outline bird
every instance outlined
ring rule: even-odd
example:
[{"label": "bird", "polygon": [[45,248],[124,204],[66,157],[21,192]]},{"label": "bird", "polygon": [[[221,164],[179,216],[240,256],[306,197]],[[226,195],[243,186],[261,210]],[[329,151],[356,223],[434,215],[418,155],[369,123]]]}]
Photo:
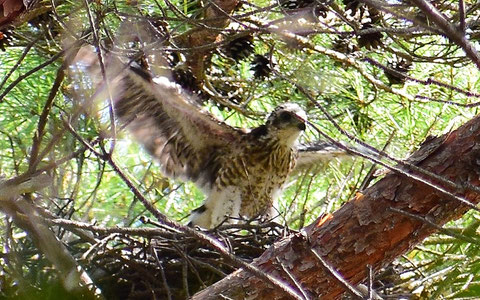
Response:
[{"label": "bird", "polygon": [[288,102],[277,106],[269,115],[263,125],[249,129],[232,127],[206,111],[192,94],[187,92],[167,76],[155,76],[145,68],[132,64],[127,64],[112,74],[109,88],[115,115],[121,125],[132,134],[133,138],[145,148],[147,152],[157,160],[164,175],[176,179],[192,182],[203,191],[206,197],[202,205],[192,211],[187,225],[209,229],[214,228],[226,222],[235,222],[239,219],[250,219],[258,217],[273,218],[276,213],[274,204],[290,177],[298,171],[320,161],[330,160],[334,157],[345,155],[346,151],[328,142],[319,141],[306,145],[299,144],[299,139],[307,126],[307,114],[297,103]]}]

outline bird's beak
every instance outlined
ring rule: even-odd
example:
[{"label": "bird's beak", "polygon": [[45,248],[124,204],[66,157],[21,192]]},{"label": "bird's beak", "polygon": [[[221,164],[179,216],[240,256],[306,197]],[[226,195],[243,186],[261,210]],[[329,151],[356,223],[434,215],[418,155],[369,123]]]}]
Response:
[{"label": "bird's beak", "polygon": [[301,117],[296,114],[294,114],[295,119],[297,119],[299,121],[298,128],[303,131],[306,130],[306,121]]}]

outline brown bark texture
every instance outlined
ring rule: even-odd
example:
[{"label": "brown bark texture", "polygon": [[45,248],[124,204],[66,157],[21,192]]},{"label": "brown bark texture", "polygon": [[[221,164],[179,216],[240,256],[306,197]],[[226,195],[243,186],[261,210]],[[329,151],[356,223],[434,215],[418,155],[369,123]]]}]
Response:
[{"label": "brown bark texture", "polygon": [[22,12],[25,8],[23,1],[19,0],[0,0],[0,26],[9,23]]},{"label": "brown bark texture", "polygon": [[21,24],[26,22],[34,17],[51,10],[51,6],[47,5],[39,5],[40,0],[0,0],[0,29],[10,26],[18,26]]},{"label": "brown bark texture", "polygon": [[[390,172],[385,177],[344,205],[330,216],[319,219],[300,233],[288,237],[276,243],[254,262],[260,269],[280,279],[288,285],[295,287],[291,277],[296,279],[304,291],[312,299],[337,299],[344,291],[330,274],[325,273],[323,267],[313,253],[313,248],[349,282],[354,285],[366,279],[368,264],[377,270],[408,251],[437,230],[423,221],[392,210],[392,208],[420,216],[431,222],[442,225],[463,215],[469,208],[457,200],[405,175]],[[440,137],[429,139],[408,161],[415,165],[454,182],[461,188],[447,187],[436,180],[403,167],[408,174],[416,174],[458,196],[462,196],[475,204],[480,201],[480,196],[471,186],[479,187],[480,183],[480,116],[477,116],[456,130]],[[217,283],[196,294],[192,299],[290,299],[285,294],[244,270],[240,269]]]}]

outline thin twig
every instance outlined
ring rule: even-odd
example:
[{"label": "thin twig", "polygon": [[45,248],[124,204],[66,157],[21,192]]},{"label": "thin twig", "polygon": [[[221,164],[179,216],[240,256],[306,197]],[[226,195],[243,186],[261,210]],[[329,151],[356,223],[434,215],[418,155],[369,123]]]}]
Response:
[{"label": "thin twig", "polygon": [[40,150],[40,146],[44,135],[45,126],[46,126],[50,111],[60,87],[65,77],[65,69],[67,66],[64,62],[59,68],[53,85],[50,91],[46,102],[44,106],[37,125],[37,129],[34,135],[32,144],[32,148],[30,152],[29,163],[29,170],[30,172],[34,171],[39,162],[43,158],[38,156]]},{"label": "thin twig", "polygon": [[[14,66],[12,66],[7,74],[5,75],[0,84],[0,90],[1,90],[7,81],[8,79],[21,64],[23,60],[27,55],[30,50],[36,43],[40,38],[40,36],[39,36],[28,44],[23,51],[21,55],[18,59]],[[0,98],[1,100],[1,96]]]},{"label": "thin twig", "polygon": [[210,245],[220,253],[225,258],[229,260],[238,267],[241,267],[252,274],[266,281],[296,299],[302,299],[302,297],[294,290],[271,275],[261,270],[257,267],[251,264],[246,263],[231,253],[215,239],[202,232],[201,232],[168,219],[165,215],[158,211],[142,194],[134,185],[113,160],[111,156],[104,152],[104,156],[114,170],[129,187],[134,194],[157,219],[163,223],[172,227],[180,230],[196,238],[197,238]]},{"label": "thin twig", "polygon": [[318,260],[320,262],[321,266],[327,274],[331,276],[341,287],[353,297],[356,299],[363,299],[364,296],[354,287],[339,274],[334,268],[323,259],[316,249],[312,248],[310,250]]},{"label": "thin twig", "polygon": [[188,265],[186,260],[184,258],[182,261],[182,279],[183,287],[185,295],[185,298],[188,299],[190,298],[189,288],[188,279]]},{"label": "thin twig", "polygon": [[172,294],[169,286],[167,282],[165,272],[161,262],[160,262],[156,249],[155,250],[152,246],[151,249],[157,263],[158,268],[159,268],[162,281],[162,283],[166,292],[167,296],[167,300],[172,300]]},{"label": "thin twig", "polygon": [[300,282],[298,282],[293,275],[284,265],[277,256],[275,259],[282,269],[288,276],[293,283],[294,283],[297,288],[302,294],[304,298],[304,299],[309,300],[310,298],[307,293],[302,287]]},{"label": "thin twig", "polygon": [[368,300],[370,300],[374,299],[373,296],[373,291],[374,293],[373,286],[373,269],[371,265],[369,264],[365,267],[367,268],[368,276]]},{"label": "thin twig", "polygon": [[33,74],[49,65],[53,63],[60,58],[65,54],[67,50],[62,50],[64,51],[61,51],[44,62],[36,67],[28,71],[21,75],[17,78],[5,88],[5,90],[0,95],[0,102],[1,104],[4,100],[6,95],[17,85],[23,80]]},{"label": "thin twig", "polygon": [[459,28],[462,34],[465,34],[466,30],[465,11],[465,5],[464,0],[459,0]]},{"label": "thin twig", "polygon": [[[369,150],[366,151],[349,147],[335,140],[328,135],[311,122],[307,123],[323,137],[336,146],[358,156],[365,158],[411,179],[422,183],[463,204],[470,208],[480,212],[480,208],[466,199],[456,195],[445,188],[431,182],[426,179],[432,178],[448,187],[458,191],[464,191],[466,187],[480,194],[480,188],[473,185],[465,181],[460,185],[430,171],[419,167],[411,163],[394,158],[385,152],[381,151],[370,145],[362,141],[342,128],[335,120],[325,107],[318,103],[306,89],[306,88],[283,75],[276,73],[281,77],[296,87],[317,107],[318,107],[336,129],[353,141],[359,144]],[[390,165],[381,161],[381,158],[385,158],[398,164],[400,167]],[[406,172],[406,170],[412,170],[428,177],[424,178],[410,172]],[[369,153],[367,151],[373,151]]]},{"label": "thin twig", "polygon": [[102,77],[105,83],[106,89],[108,96],[109,109],[110,129],[110,136],[112,137],[109,152],[110,156],[113,153],[115,145],[116,139],[116,128],[114,111],[113,106],[113,100],[112,93],[110,87],[109,78],[107,78],[106,67],[104,61],[104,55],[102,47],[100,47],[100,42],[96,25],[89,5],[88,0],[84,0],[84,2],[88,18],[92,31],[94,42]]},{"label": "thin twig", "polygon": [[394,207],[389,207],[388,209],[392,211],[403,215],[416,220],[424,223],[436,229],[443,234],[453,237],[454,237],[465,242],[471,243],[476,245],[480,245],[480,240],[464,235],[458,233],[454,231],[444,228],[441,226],[427,219],[426,217],[414,214]]},{"label": "thin twig", "polygon": [[463,49],[466,54],[477,67],[480,70],[480,55],[476,50],[474,45],[466,38],[464,34],[460,31],[443,16],[431,3],[424,0],[410,0],[415,4],[427,15],[430,20],[443,30],[443,33],[450,39]]}]

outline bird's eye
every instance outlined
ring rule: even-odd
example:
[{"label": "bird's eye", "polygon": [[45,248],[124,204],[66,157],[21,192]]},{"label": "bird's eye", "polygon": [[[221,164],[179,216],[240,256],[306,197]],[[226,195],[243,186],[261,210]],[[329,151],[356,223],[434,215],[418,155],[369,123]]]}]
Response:
[{"label": "bird's eye", "polygon": [[292,117],[290,113],[288,112],[282,112],[280,115],[280,119],[284,121],[288,121],[291,120]]}]

